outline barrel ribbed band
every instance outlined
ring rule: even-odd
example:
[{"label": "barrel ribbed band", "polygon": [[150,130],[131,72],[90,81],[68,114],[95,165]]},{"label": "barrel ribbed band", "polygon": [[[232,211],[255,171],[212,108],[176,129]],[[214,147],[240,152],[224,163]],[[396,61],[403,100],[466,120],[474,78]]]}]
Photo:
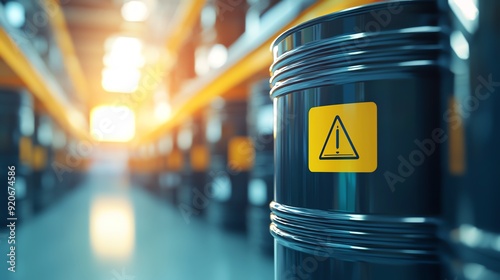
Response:
[{"label": "barrel ribbed band", "polygon": [[295,207],[272,202],[270,206],[272,210],[270,231],[278,243],[286,247],[299,251],[315,255],[354,261],[362,261],[384,263],[437,263],[438,239],[436,233],[439,221],[436,217],[414,216],[389,216],[366,214],[355,214]]}]

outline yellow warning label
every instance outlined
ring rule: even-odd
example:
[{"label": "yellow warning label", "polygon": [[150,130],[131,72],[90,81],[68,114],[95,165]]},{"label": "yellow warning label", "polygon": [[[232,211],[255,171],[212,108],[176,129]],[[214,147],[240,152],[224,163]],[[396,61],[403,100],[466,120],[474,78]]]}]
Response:
[{"label": "yellow warning label", "polygon": [[309,133],[308,137],[309,143],[308,156],[309,170],[312,172],[372,172],[376,170],[377,166],[377,107],[375,103],[371,102],[364,102],[362,103],[356,103],[315,107],[310,109],[309,114]]}]

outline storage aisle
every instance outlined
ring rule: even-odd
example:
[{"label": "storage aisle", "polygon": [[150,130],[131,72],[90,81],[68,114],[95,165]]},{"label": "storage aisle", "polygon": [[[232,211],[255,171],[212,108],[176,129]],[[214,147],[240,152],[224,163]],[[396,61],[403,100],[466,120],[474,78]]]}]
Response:
[{"label": "storage aisle", "polygon": [[[184,279],[273,279],[273,263],[272,256],[266,256],[252,249],[243,234],[224,231],[201,220],[192,217],[187,222],[179,210],[168,204],[153,197],[137,186],[131,186],[125,172],[113,162],[101,162],[94,165],[88,179],[78,188],[63,200],[17,229],[16,273],[11,273],[5,269],[0,270],[0,279],[81,280]],[[1,263],[5,263],[8,243],[3,242],[0,247],[3,256]],[[6,232],[2,232],[5,238]]]}]

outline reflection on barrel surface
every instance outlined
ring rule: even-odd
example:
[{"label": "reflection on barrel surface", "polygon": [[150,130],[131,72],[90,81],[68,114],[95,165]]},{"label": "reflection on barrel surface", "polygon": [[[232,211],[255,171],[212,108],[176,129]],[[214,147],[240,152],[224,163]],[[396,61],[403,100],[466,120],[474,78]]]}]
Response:
[{"label": "reflection on barrel surface", "polygon": [[441,271],[438,259],[438,243],[437,234],[440,194],[440,145],[447,138],[440,126],[440,97],[451,74],[441,63],[446,51],[440,43],[445,34],[440,24],[441,15],[435,1],[398,1],[368,5],[325,16],[295,27],[278,37],[273,44],[274,63],[271,67],[272,96],[275,104],[276,122],[275,158],[276,164],[274,200],[271,204],[271,232],[275,238],[276,279],[440,279]]}]

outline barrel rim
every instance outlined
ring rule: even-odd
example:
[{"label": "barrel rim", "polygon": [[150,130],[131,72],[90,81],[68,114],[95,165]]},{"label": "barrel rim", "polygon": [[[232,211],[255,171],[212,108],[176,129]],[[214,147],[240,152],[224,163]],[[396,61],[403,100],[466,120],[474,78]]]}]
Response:
[{"label": "barrel rim", "polygon": [[389,2],[385,1],[373,3],[364,4],[356,6],[335,12],[324,15],[307,21],[297,25],[283,32],[274,39],[270,46],[271,53],[275,47],[279,44],[287,37],[296,32],[309,27],[320,23],[324,21],[331,21],[340,18],[350,16],[357,13],[368,12],[379,7],[387,5],[391,3],[399,3],[402,5],[409,5],[414,4],[419,2],[424,3],[435,3],[431,0],[400,0],[396,2]]}]

